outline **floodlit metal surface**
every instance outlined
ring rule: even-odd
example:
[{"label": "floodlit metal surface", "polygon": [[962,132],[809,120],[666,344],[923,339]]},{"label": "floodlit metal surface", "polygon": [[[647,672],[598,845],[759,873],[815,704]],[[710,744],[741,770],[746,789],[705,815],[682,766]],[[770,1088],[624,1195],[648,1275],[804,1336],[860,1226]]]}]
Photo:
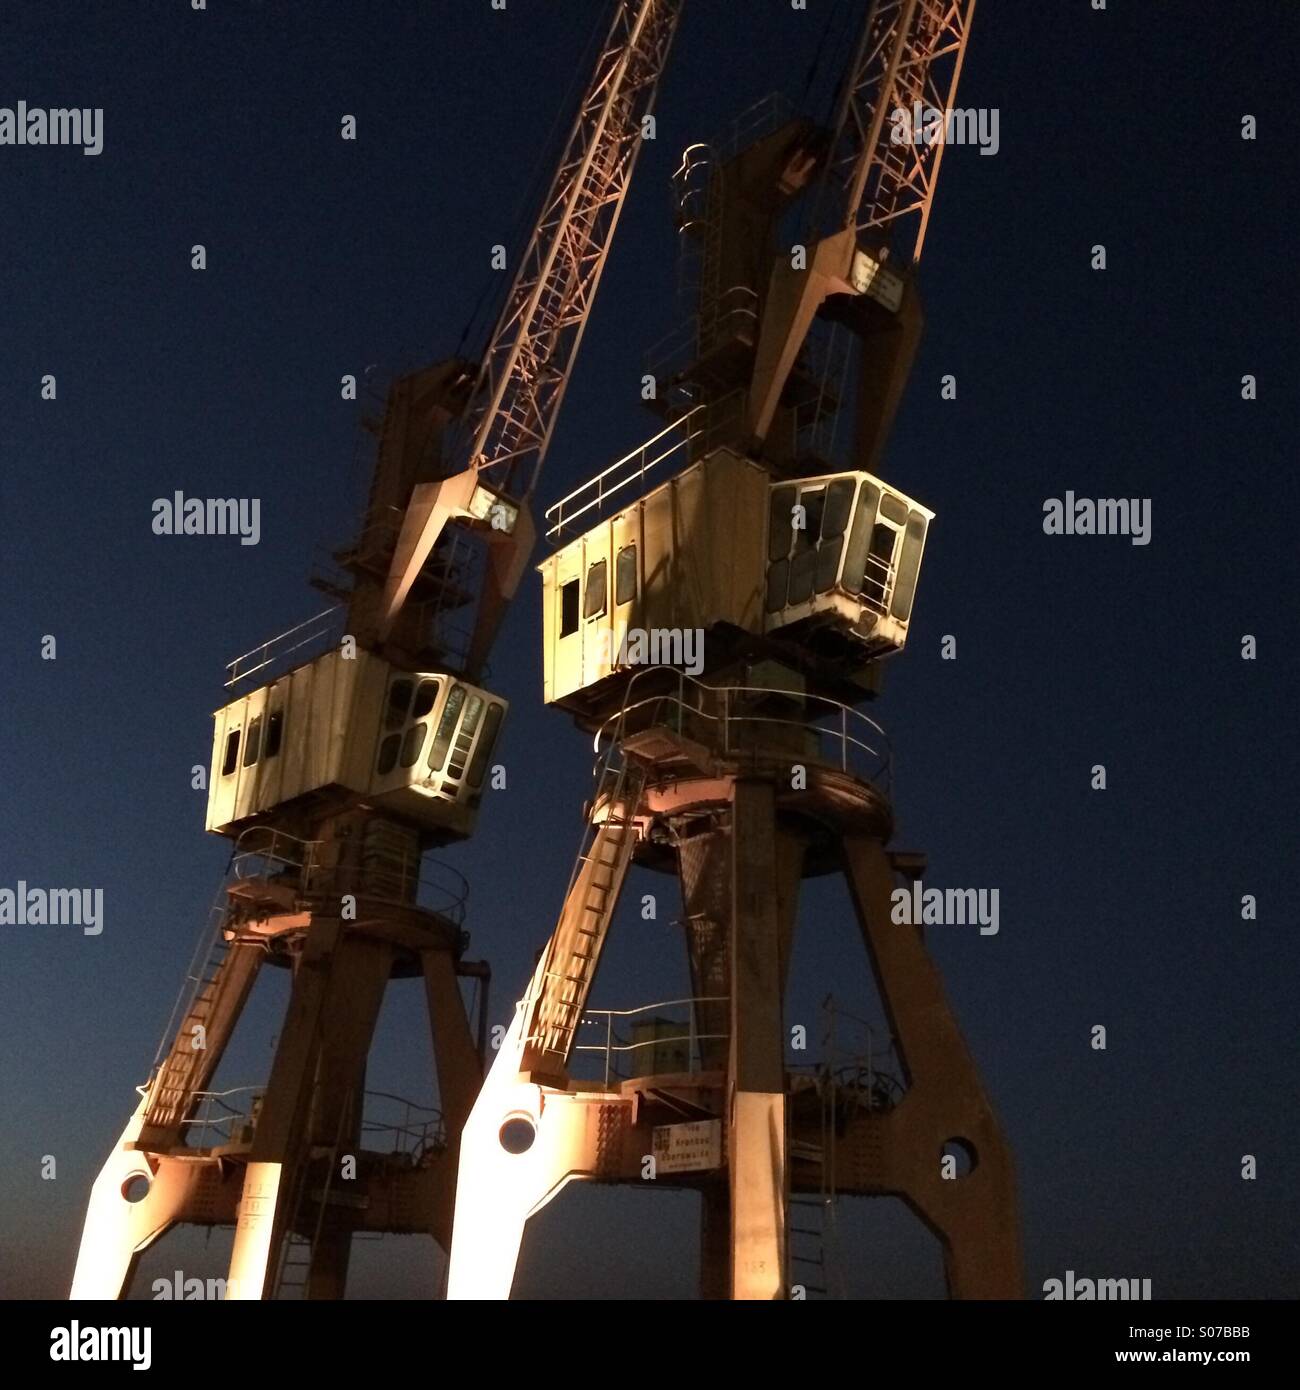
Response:
[{"label": "floodlit metal surface", "polygon": [[[643,120],[652,113],[656,91],[678,23],[682,0],[627,0],[619,5],[519,268],[477,372],[469,401],[448,441],[450,457],[465,470],[439,482],[423,484],[406,519],[384,592],[382,626],[387,632],[420,569],[449,524],[477,525],[490,545],[493,569],[481,593],[466,673],[477,675],[532,549],[534,532],[527,506],[543,462],[609,252],[642,142]],[[502,499],[495,522],[473,499],[486,486]]]},{"label": "floodlit metal surface", "polygon": [[340,803],[366,795],[375,805],[404,816],[446,840],[467,836],[473,829],[492,750],[507,709],[505,701],[444,671],[414,671],[394,666],[363,650],[350,658],[335,650],[232,702],[215,714],[213,752],[209,778],[207,830],[233,837],[262,816],[311,795],[333,795]]},{"label": "floodlit metal surface", "polygon": [[[542,564],[545,695],[594,731],[598,761],[582,839],[559,917],[463,1133],[448,1297],[507,1298],[528,1218],[573,1179],[688,1185],[701,1194],[701,1291],[704,1297],[761,1300],[807,1296],[795,1214],[849,1195],[901,1196],[941,1242],[949,1294],[969,1299],[1022,1296],[1012,1159],[918,929],[891,920],[894,885],[917,874],[917,856],[890,853],[889,762],[863,733],[851,706],[879,687],[856,679],[905,644],[931,512],[873,475],[922,330],[912,269],[925,237],[940,151],[891,150],[886,125],[893,108],[917,100],[946,107],[955,93],[974,0],[875,0],[844,78],[834,127],[823,141],[801,121],[758,119],[744,142],[692,147],[679,172],[682,232],[702,244],[693,357],[661,383],[686,429],[663,431],[547,511],[559,549]],[[574,1074],[599,1046],[579,1043],[585,1025],[613,1026],[614,1011],[588,1008],[630,863],[672,871],[681,881],[693,1014],[672,1075],[633,1071],[617,1103],[609,1081],[617,1050],[607,1037],[599,1086]],[[827,1060],[812,1078],[786,1068],[784,1002],[801,879],[830,871],[845,877],[887,1020],[896,1074],[857,1063],[847,1079]],[[819,425],[839,408],[839,390],[809,365],[810,334],[824,315],[850,327],[859,370],[848,468],[820,448]],[[625,644],[650,630],[700,629],[699,668],[685,650],[640,664]],[[801,196],[812,232],[803,265],[767,243],[782,211]],[[698,420],[741,388],[748,410],[726,438],[700,442]],[[695,1163],[672,1160],[671,1125],[721,1136],[717,1162],[705,1143]],[[685,451],[679,472],[631,504],[624,500],[652,468]],[[967,1152],[971,1170],[954,1178],[942,1169],[945,1144]],[[613,498],[622,509],[569,540],[566,533]],[[638,1153],[669,1159],[651,1174],[628,1159]]]},{"label": "floodlit metal surface", "polygon": [[718,449],[556,550],[538,566],[543,582],[543,691],[545,700],[581,710],[611,676],[640,664],[688,664],[681,637],[697,631],[701,658],[716,660],[725,649],[718,627],[784,637],[795,624],[818,623],[824,643],[834,634],[849,666],[855,649],[861,662],[898,653],[905,645],[926,536],[934,512],[868,472],[842,472],[774,482],[766,469],[728,449]]},{"label": "floodlit metal surface", "polygon": [[[534,543],[529,501],[592,306],[680,11],[681,0],[616,0],[612,23],[499,320],[478,367],[457,357],[398,376],[367,423],[379,445],[360,534],[316,565],[312,580],[333,606],[229,664],[226,687],[246,690],[216,714],[207,827],[237,840],[231,875],[213,907],[136,1112],[93,1187],[73,1288],[73,1297],[124,1297],[140,1251],[176,1222],[237,1225],[228,1297],[342,1297],[354,1231],[424,1232],[449,1245],[458,1137],[481,1080],[488,972],[484,963],[464,960],[463,896],[429,902],[419,862],[425,850],[471,834],[506,704],[482,686],[480,673]],[[365,1149],[364,1068],[386,984],[403,976],[423,979],[444,1126],[417,1157]],[[237,1144],[193,1146],[196,1117],[262,963],[292,969],[292,991],[267,1082]],[[459,988],[462,976],[479,984],[478,1044]],[[345,1152],[358,1164],[347,1201],[339,1201],[335,1173]],[[148,1174],[152,1184],[142,1202],[129,1202],[123,1185]]]}]

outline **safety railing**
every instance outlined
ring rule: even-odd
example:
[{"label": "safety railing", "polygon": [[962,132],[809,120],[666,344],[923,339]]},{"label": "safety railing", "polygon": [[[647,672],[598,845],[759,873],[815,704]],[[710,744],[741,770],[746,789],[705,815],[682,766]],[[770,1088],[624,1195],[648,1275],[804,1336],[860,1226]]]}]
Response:
[{"label": "safety railing", "polygon": [[[660,666],[643,668],[630,678],[621,710],[598,727],[592,743],[600,766],[611,744],[620,744],[629,733],[662,724],[704,745],[720,757],[741,759],[769,756],[773,746],[804,760],[840,770],[881,788],[888,797],[892,790],[892,751],[887,733],[873,719],[841,702],[785,688],[743,685],[709,686],[683,672]],[[639,683],[671,681],[670,688],[635,698]],[[772,706],[802,707],[805,719],[765,711]]]},{"label": "safety railing", "polygon": [[655,378],[657,390],[670,392],[676,389],[680,379],[705,356],[720,346],[737,340],[751,349],[757,340],[759,322],[758,295],[751,286],[737,284],[704,295],[694,311],[646,349],[642,361],[642,374]]},{"label": "safety railing", "polygon": [[342,633],[344,610],[340,605],[332,605],[313,617],[264,642],[226,664],[226,688],[233,691],[258,676],[262,685],[290,666],[300,664],[335,644]]},{"label": "safety railing", "polygon": [[307,841],[269,826],[253,826],[240,833],[231,864],[231,879],[243,882],[290,886],[303,899],[335,898],[350,894],[375,900],[414,905],[459,925],[464,921],[469,890],[468,880],[450,864],[415,853],[400,852],[391,847],[370,863],[335,865],[320,862],[320,841]]},{"label": "safety railing", "polygon": [[[729,1033],[701,1031],[697,1016],[701,1005],[726,1005],[728,996],[699,996],[665,1001],[622,1010],[588,1010],[582,1017],[580,1028],[598,1034],[600,1041],[574,1044],[573,1053],[597,1059],[606,1085],[659,1071],[693,1075],[703,1070],[702,1044],[725,1042]],[[632,1020],[641,1020],[654,1026],[646,1037],[634,1036],[638,1024]],[[686,1017],[663,1018],[665,1011],[671,1010]],[[678,1031],[662,1033],[657,1025],[665,1025]]]},{"label": "safety railing", "polygon": [[708,183],[715,158],[712,148],[708,144],[697,142],[685,147],[679,165],[671,177],[677,208],[677,230],[684,233],[696,230],[704,224],[707,214]]},{"label": "safety railing", "polygon": [[[366,1108],[361,1128],[362,1146],[374,1150],[378,1140],[390,1144],[390,1153],[404,1155],[414,1165],[418,1165],[426,1155],[446,1149],[447,1129],[442,1113],[437,1108],[384,1092],[365,1091]],[[375,1112],[385,1109],[391,1112],[391,1118],[386,1119]]]},{"label": "safety railing", "polygon": [[787,1066],[792,1073],[811,1075],[822,1090],[824,1099],[841,1110],[863,1108],[872,1111],[891,1109],[901,1100],[905,1092],[903,1064],[896,1041],[886,1028],[841,1007],[829,993],[822,1003],[823,1027],[820,1059]]},{"label": "safety railing", "polygon": [[896,567],[892,562],[870,553],[866,557],[860,593],[863,603],[883,615],[888,614],[888,603],[893,591]]},{"label": "safety railing", "polygon": [[[195,1107],[190,1117],[182,1122],[187,1144],[193,1148],[209,1149],[221,1145],[242,1145],[250,1143],[263,1088],[259,1086],[245,1086],[225,1090],[196,1092],[193,1097]],[[242,1103],[235,1101],[236,1097],[243,1098]]]},{"label": "safety railing", "polygon": [[[361,1147],[377,1152],[385,1145],[388,1152],[406,1157],[414,1167],[428,1154],[445,1149],[448,1129],[440,1109],[385,1092],[365,1091],[361,1127]],[[193,1114],[183,1122],[187,1145],[194,1150],[229,1146],[242,1147],[251,1143],[257,1122],[264,1086],[252,1085],[223,1090],[195,1092]]]},{"label": "safety railing", "polygon": [[[736,418],[736,412],[743,407],[743,393],[736,392],[721,400],[693,407],[642,444],[548,508],[545,513],[547,539],[553,542],[561,541],[581,517],[588,517],[587,525],[593,524],[611,498],[638,484],[644,486],[651,471],[670,458],[679,457],[686,461],[693,447],[699,452],[707,450],[710,441]],[[621,498],[623,504],[631,503],[637,494],[629,494]]]},{"label": "safety railing", "polygon": [[788,96],[778,91],[773,91],[757,101],[738,115],[716,136],[709,143],[717,153],[717,158],[724,162],[731,159],[743,149],[770,134],[791,119],[794,114],[794,107]]}]

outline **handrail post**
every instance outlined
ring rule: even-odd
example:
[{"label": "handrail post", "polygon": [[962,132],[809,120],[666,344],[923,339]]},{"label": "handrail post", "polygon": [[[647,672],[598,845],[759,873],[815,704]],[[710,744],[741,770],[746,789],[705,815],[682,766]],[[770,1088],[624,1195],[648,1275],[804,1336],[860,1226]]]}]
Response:
[{"label": "handrail post", "polygon": [[607,1031],[604,1085],[608,1091],[610,1081],[612,1034],[612,1013],[607,1011]]}]

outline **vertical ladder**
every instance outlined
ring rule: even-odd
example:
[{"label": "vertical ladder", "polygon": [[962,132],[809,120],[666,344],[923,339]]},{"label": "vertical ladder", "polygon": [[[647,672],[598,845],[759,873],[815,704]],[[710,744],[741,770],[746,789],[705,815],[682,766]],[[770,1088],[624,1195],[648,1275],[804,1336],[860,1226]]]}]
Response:
[{"label": "vertical ladder", "polygon": [[[308,1237],[300,1235],[296,1228],[308,1194],[311,1160],[310,1153],[297,1180],[298,1188],[291,1218],[283,1242],[272,1298],[276,1300],[306,1299],[313,1252],[317,1246],[323,1226],[340,1150],[350,1111],[350,1105],[344,1104],[340,1110],[339,1124],[332,1146],[326,1151],[327,1159],[324,1182],[312,1235]],[[358,1097],[358,1102],[364,1104],[363,1098]]]},{"label": "vertical ladder", "polygon": [[787,1247],[792,1286],[802,1286],[806,1297],[832,1297],[827,1264],[828,1226],[833,1220],[832,1199],[823,1194],[790,1196],[787,1209]]}]

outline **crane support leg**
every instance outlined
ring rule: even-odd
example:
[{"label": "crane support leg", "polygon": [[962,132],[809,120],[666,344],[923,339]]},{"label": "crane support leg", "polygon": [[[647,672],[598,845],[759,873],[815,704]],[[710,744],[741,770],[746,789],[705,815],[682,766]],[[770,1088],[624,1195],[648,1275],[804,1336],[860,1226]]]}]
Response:
[{"label": "crane support leg", "polygon": [[[79,1249],[70,1296],[74,1300],[117,1300],[127,1295],[140,1255],[175,1223],[186,1204],[192,1182],[200,1177],[199,1165],[179,1163],[145,1153],[133,1147],[140,1135],[151,1100],[151,1092],[147,1090],[93,1185]],[[126,1194],[139,1179],[150,1185],[143,1199],[133,1202]]]},{"label": "crane support leg", "polygon": [[[313,1148],[325,1150],[330,1169],[321,1176],[326,1187],[335,1179],[339,1149],[346,1141],[347,1115],[335,1107],[332,1113],[313,1113],[313,1098],[324,1093],[317,1082],[324,1072],[356,1078],[364,1061],[392,964],[392,949],[383,943],[345,933],[344,923],[335,918],[314,918],[296,974],[285,1027],[279,1041],[250,1155],[231,1258],[228,1297],[245,1301],[274,1297],[281,1245],[292,1226]],[[346,1087],[344,1103],[351,1104],[355,1086]],[[328,1036],[322,1035],[324,1018],[331,1021]]]},{"label": "crane support leg", "polygon": [[510,1296],[525,1224],[571,1180],[592,1177],[602,1171],[607,1134],[618,1130],[607,1121],[610,1107],[629,1111],[631,1103],[618,1095],[599,1092],[568,1092],[520,1081],[525,1009],[520,1005],[462,1133],[447,1295],[449,1300],[506,1300]]},{"label": "crane support leg", "polygon": [[782,928],[778,882],[774,790],[771,783],[738,779],[732,785],[731,835],[730,1066],[731,1087],[728,1154],[731,1197],[731,1286],[733,1299],[776,1299],[782,1297],[785,1265],[786,1133],[782,995]]},{"label": "crane support leg", "polygon": [[[941,978],[923,943],[919,927],[891,921],[891,897],[895,879],[888,855],[879,840],[852,836],[844,841],[845,869],[879,992],[903,1061],[909,1088],[896,1110],[870,1118],[871,1141],[859,1145],[869,1157],[858,1173],[865,1188],[900,1195],[938,1237],[943,1247],[949,1295],[958,1298],[1012,1299],[1024,1296],[1011,1154],[942,988]],[[964,1150],[971,1166],[964,1176],[945,1174],[942,1158],[946,1144]],[[850,1134],[845,1153],[858,1147]]]},{"label": "crane support leg", "polygon": [[446,1126],[449,1151],[444,1157],[449,1180],[436,1186],[436,1209],[430,1213],[430,1230],[444,1250],[450,1250],[455,1189],[454,1178],[460,1136],[482,1083],[482,1066],[456,978],[451,955],[445,951],[428,950],[422,953],[422,964],[432,1036],[441,1112]]}]

